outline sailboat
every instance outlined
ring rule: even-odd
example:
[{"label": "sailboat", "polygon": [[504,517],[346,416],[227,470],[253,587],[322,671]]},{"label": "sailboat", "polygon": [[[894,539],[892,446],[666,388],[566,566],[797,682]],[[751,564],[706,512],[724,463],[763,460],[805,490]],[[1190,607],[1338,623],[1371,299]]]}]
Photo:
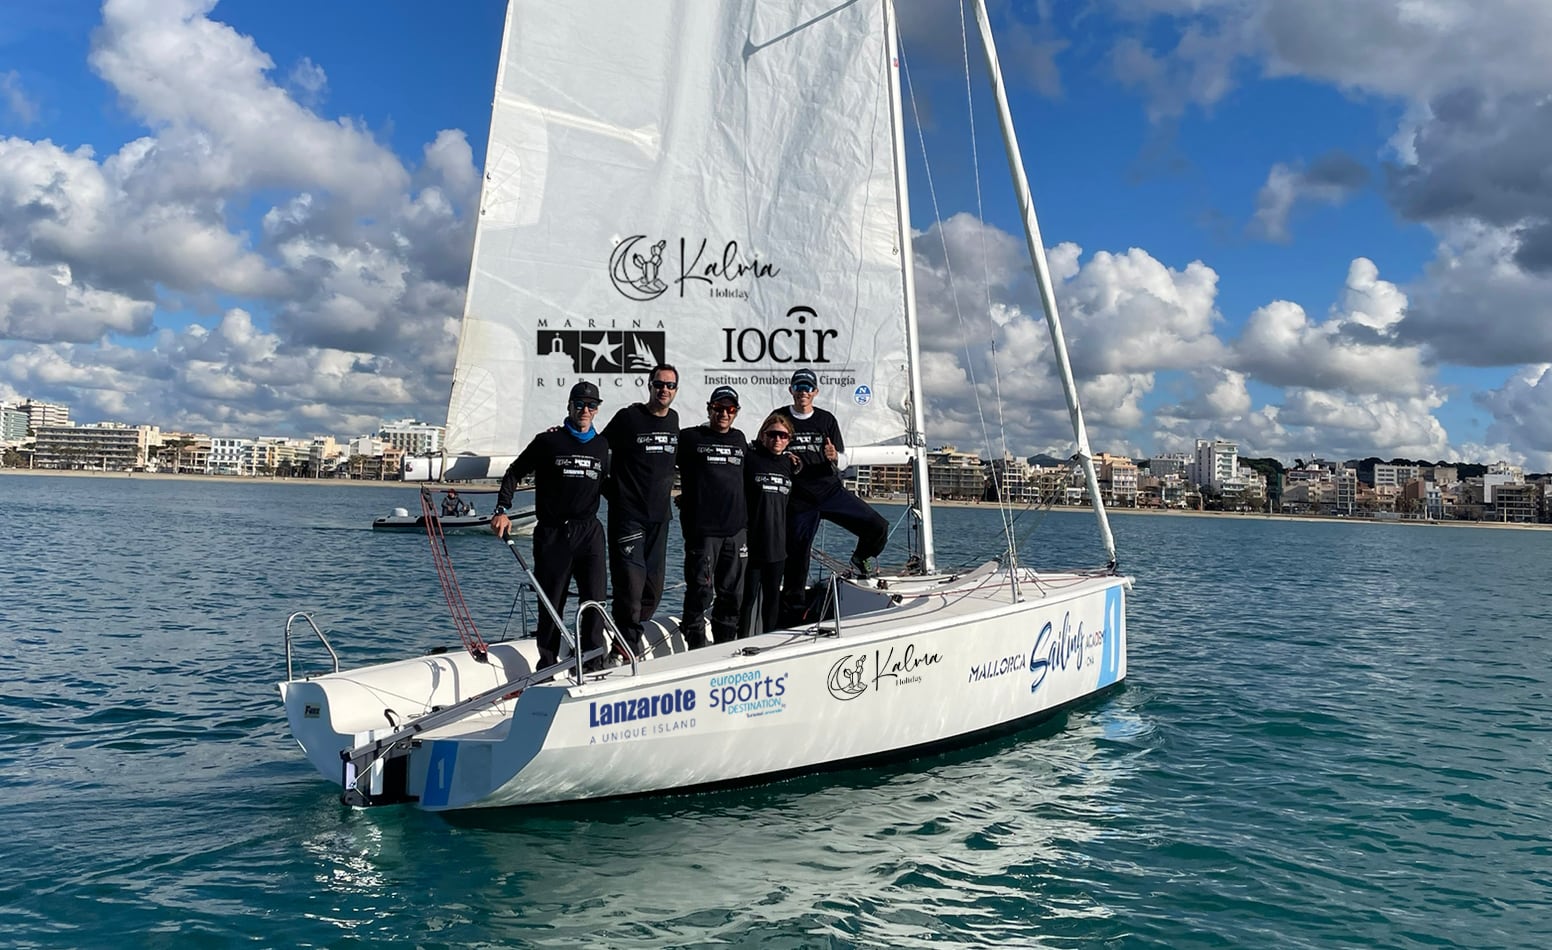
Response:
[{"label": "sailboat", "polygon": [[[782,406],[793,368],[814,367],[858,463],[908,462],[916,487],[928,484],[895,11],[892,0],[598,0],[584,4],[512,0],[507,13],[477,230],[449,414],[448,455],[411,463],[411,478],[495,477],[529,437],[555,423],[570,385],[589,379],[615,407],[639,399],[652,364],[673,362],[692,401],[719,384],[736,385],[746,405]],[[578,650],[574,627],[563,632],[571,654],[543,669],[532,639],[467,648],[293,679],[279,683],[291,730],[311,762],[356,806],[407,802],[434,811],[630,796],[761,780],[901,756],[1023,727],[1116,687],[1127,676],[1126,577],[1119,573],[983,1],[974,1],[1032,261],[1107,562],[1094,569],[1048,572],[1018,564],[1011,550],[974,570],[942,571],[936,563],[929,492],[911,505],[911,571],[864,578],[831,573],[822,620],[688,652],[672,618],[650,623],[647,649],[638,656],[615,638],[607,609],[596,602],[621,665],[586,673],[603,651]]]}]

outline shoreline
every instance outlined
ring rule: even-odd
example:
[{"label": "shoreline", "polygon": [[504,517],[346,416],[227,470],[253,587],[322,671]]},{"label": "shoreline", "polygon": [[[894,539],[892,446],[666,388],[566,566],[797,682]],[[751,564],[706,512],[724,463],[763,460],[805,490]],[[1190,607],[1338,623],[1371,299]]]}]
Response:
[{"label": "shoreline", "polygon": [[[1378,526],[1391,525],[1414,527],[1480,528],[1519,530],[1552,530],[1552,524],[1461,520],[1393,519],[1254,512],[1235,512],[1140,508],[1106,508],[1106,515],[1162,517],[1185,517],[1271,520],[1296,523],[1305,522]],[[936,500],[931,504],[935,508],[962,508],[996,510],[996,503]],[[1091,507],[1055,506],[1048,510],[1055,512],[1091,513]],[[898,499],[864,498],[871,504],[883,504],[903,507],[908,503]],[[1026,506],[1014,506],[1010,509],[1016,514],[1024,511]]]},{"label": "shoreline", "polygon": [[[101,472],[95,471],[0,468],[0,476],[29,476],[112,479],[130,478],[155,481],[175,481],[238,484],[274,484],[383,489],[418,490],[421,486],[450,487],[475,490],[492,487],[494,483],[457,483],[291,478],[268,476],[229,476],[194,474]],[[1451,520],[1385,519],[1251,512],[1230,512],[1140,508],[1106,508],[1107,515],[1133,516],[1256,519],[1290,522],[1318,522],[1340,524],[1460,528],[1481,528],[1536,531],[1552,529],[1550,524]],[[996,510],[995,503],[938,500],[933,502],[933,508],[960,508]],[[902,499],[864,498],[868,503],[903,507],[908,503]],[[1084,513],[1092,510],[1086,507],[1054,506],[1050,511]],[[1025,507],[1012,507],[1015,513],[1022,512]]]},{"label": "shoreline", "polygon": [[[126,478],[148,481],[172,481],[241,484],[276,484],[330,487],[358,487],[416,489],[423,483],[415,482],[342,479],[323,479],[265,476],[241,476],[132,472],[105,472],[97,471],[0,468],[0,476],[31,476],[122,480]],[[427,482],[427,486],[443,484]],[[461,483],[452,487],[464,487]]]}]

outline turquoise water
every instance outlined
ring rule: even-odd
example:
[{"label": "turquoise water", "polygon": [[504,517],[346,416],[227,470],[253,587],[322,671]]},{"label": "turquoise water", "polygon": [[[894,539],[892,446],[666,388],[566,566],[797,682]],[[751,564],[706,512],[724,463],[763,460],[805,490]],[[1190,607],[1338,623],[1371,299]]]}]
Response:
[{"label": "turquoise water", "polygon": [[[160,482],[142,478],[0,477],[0,905],[7,909],[0,944],[12,946],[725,946],[1544,947],[1552,944],[1552,674],[1548,674],[1552,532],[1123,516],[1113,519],[1124,567],[1139,580],[1130,607],[1130,677],[1121,691],[1020,736],[910,763],[728,792],[442,817],[407,809],[345,810],[289,740],[274,684],[285,672],[281,630],[288,611],[312,609],[352,665],[446,642],[444,609],[422,538],[371,533],[370,519],[414,500],[412,492],[277,484]],[[489,538],[449,539],[484,635],[500,637],[511,607],[512,558]],[[1055,513],[1023,547],[1027,563],[1098,562],[1088,515]],[[994,511],[939,511],[940,548],[951,561],[1000,547]]]}]

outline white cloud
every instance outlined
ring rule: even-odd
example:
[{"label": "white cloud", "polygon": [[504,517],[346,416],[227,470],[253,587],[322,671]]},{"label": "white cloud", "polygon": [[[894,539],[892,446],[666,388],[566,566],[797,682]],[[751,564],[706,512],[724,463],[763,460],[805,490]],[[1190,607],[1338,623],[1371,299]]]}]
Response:
[{"label": "white cloud", "polygon": [[1396,286],[1378,279],[1376,267],[1362,257],[1351,264],[1343,300],[1344,308],[1334,308],[1330,317],[1322,323],[1313,322],[1299,304],[1279,300],[1253,311],[1234,346],[1233,366],[1271,385],[1345,391],[1351,393],[1419,397],[1429,394],[1431,374],[1422,347],[1399,344],[1390,333],[1407,301]]},{"label": "white cloud", "polygon": [[1499,389],[1474,394],[1475,403],[1492,413],[1493,419],[1486,432],[1487,440],[1500,446],[1497,454],[1482,456],[1486,458],[1507,458],[1505,445],[1515,446],[1519,457],[1511,460],[1530,465],[1537,472],[1552,472],[1552,364],[1543,363],[1525,367],[1510,376]]},{"label": "white cloud", "polygon": [[14,70],[0,72],[0,105],[4,105],[4,112],[10,115],[14,120],[23,125],[30,125],[38,120],[39,110],[37,104],[28,96],[23,88],[20,74]]}]

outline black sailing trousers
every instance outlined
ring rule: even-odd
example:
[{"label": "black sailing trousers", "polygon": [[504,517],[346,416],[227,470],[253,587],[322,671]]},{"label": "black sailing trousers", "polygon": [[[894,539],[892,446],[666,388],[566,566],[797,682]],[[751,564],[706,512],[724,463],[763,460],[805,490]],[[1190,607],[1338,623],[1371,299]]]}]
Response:
[{"label": "black sailing trousers", "polygon": [[644,647],[643,623],[654,616],[663,591],[666,569],[667,522],[646,522],[626,516],[616,516],[611,509],[609,520],[609,571],[613,581],[612,598],[612,614],[617,627],[638,656]]},{"label": "black sailing trousers", "polygon": [[[605,541],[603,528],[595,516],[561,523],[536,526],[533,537],[534,574],[541,590],[564,618],[570,583],[574,578],[581,601],[606,600],[607,594]],[[561,642],[561,632],[548,612],[541,605],[537,633],[541,667],[557,663]],[[583,637],[582,653],[603,646],[602,615],[590,610],[580,624]]]}]

